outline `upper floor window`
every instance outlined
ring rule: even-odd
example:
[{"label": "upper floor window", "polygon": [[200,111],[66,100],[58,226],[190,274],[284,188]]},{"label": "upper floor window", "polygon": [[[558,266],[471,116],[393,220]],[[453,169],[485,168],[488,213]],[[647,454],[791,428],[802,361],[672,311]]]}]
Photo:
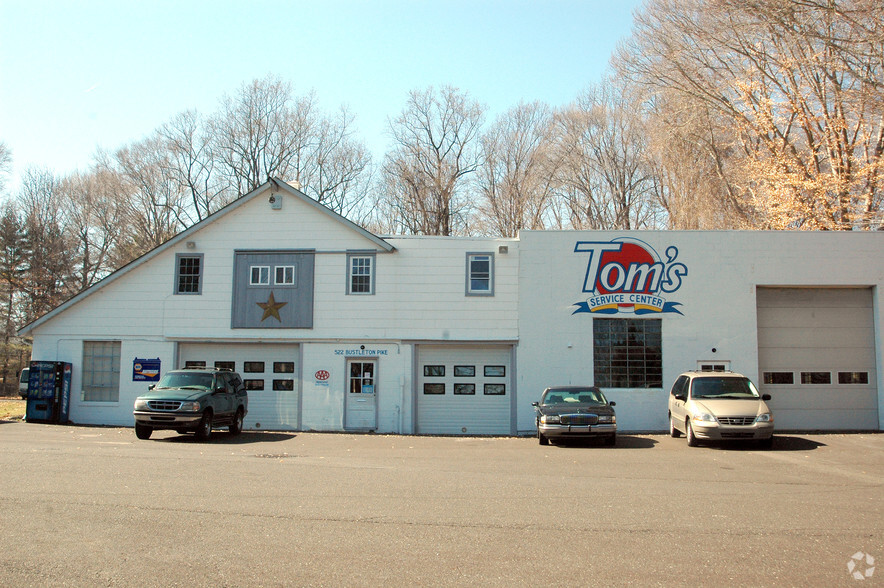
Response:
[{"label": "upper floor window", "polygon": [[191,255],[177,254],[176,259],[175,294],[201,294],[203,257],[202,254]]},{"label": "upper floor window", "polygon": [[250,285],[260,285],[262,286],[270,284],[270,266],[261,266],[255,265],[250,267]]},{"label": "upper floor window", "polygon": [[494,263],[494,258],[493,254],[487,253],[471,253],[467,255],[467,276],[466,291],[467,295],[485,295],[489,296],[493,295],[494,277],[493,273]]},{"label": "upper floor window", "polygon": [[374,267],[375,255],[351,254],[348,257],[348,279],[347,294],[374,294]]}]

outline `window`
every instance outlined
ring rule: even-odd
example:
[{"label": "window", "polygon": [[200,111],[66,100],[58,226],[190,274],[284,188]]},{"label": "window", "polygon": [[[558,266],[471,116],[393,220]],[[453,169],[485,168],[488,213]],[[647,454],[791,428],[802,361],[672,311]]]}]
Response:
[{"label": "window", "polygon": [[262,373],[265,371],[264,366],[264,362],[258,361],[245,361],[244,364],[243,373]]},{"label": "window", "polygon": [[228,370],[235,371],[235,361],[214,361],[214,367],[218,369]]},{"label": "window", "polygon": [[206,368],[206,361],[202,360],[193,360],[185,362],[185,368]]},{"label": "window", "polygon": [[244,379],[244,385],[245,389],[251,391],[264,391],[264,379]]},{"label": "window", "polygon": [[831,372],[801,372],[801,384],[824,385],[831,384]]},{"label": "window", "polygon": [[778,385],[777,384],[783,385],[794,384],[794,376],[793,372],[763,372],[763,378],[764,384]]},{"label": "window", "polygon": [[424,383],[423,388],[423,393],[429,395],[441,395],[445,394],[445,383]]},{"label": "window", "polygon": [[614,388],[662,388],[662,319],[607,319],[593,318],[593,348],[594,382],[596,386]]},{"label": "window", "polygon": [[374,263],[374,255],[354,255],[352,254],[348,256],[348,294],[374,294],[374,275],[373,271]]},{"label": "window", "polygon": [[486,383],[484,386],[484,395],[505,395],[505,384],[495,384]]},{"label": "window", "polygon": [[868,372],[838,372],[838,384],[868,384],[869,382]]},{"label": "window", "polygon": [[471,365],[454,365],[454,377],[475,377],[475,366]]},{"label": "window", "polygon": [[274,281],[275,285],[287,285],[292,286],[296,285],[296,275],[295,266],[291,265],[286,265],[284,266],[276,266],[274,269],[275,275],[275,279]]},{"label": "window", "polygon": [[424,365],[424,376],[429,377],[445,377],[445,365]]},{"label": "window", "polygon": [[273,373],[294,373],[294,362],[273,362]]},{"label": "window", "polygon": [[270,285],[270,266],[250,266],[250,285],[257,286]]},{"label": "window", "polygon": [[475,395],[475,383],[454,383],[454,395]]},{"label": "window", "polygon": [[272,386],[274,391],[294,391],[294,380],[290,379],[274,379]]},{"label": "window", "polygon": [[119,398],[121,341],[83,341],[83,373],[82,400],[88,402],[117,402]]},{"label": "window", "polygon": [[484,373],[485,377],[505,377],[506,373],[506,367],[502,365],[485,365],[484,368]]},{"label": "window", "polygon": [[467,278],[466,291],[467,295],[493,295],[493,254],[479,254],[467,254]]},{"label": "window", "polygon": [[201,289],[202,255],[185,255],[177,254],[176,259],[175,294],[201,294]]}]

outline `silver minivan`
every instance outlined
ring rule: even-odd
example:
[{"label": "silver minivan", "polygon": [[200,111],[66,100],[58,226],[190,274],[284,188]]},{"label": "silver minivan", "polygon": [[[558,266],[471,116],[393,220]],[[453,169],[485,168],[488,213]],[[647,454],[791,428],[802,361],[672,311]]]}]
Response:
[{"label": "silver minivan", "polygon": [[685,372],[676,379],[669,396],[669,431],[671,437],[687,436],[688,446],[696,446],[702,441],[723,441],[742,440],[755,441],[767,448],[772,446],[774,427],[774,418],[766,401],[771,399],[769,394],[761,395],[750,379],[740,374],[731,372],[701,372]]}]

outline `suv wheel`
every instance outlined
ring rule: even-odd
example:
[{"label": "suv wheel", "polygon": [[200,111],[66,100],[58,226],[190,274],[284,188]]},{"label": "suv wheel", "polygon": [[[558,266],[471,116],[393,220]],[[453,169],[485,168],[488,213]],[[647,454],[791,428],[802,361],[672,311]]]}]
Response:
[{"label": "suv wheel", "polygon": [[672,417],[670,413],[669,418],[669,433],[670,437],[675,438],[680,437],[681,433],[675,426]]},{"label": "suv wheel", "polygon": [[136,423],[135,426],[135,434],[138,439],[146,440],[150,438],[153,429],[149,426]]},{"label": "suv wheel", "polygon": [[243,422],[244,416],[243,411],[240,407],[237,411],[232,422],[229,427],[229,433],[232,435],[238,435],[242,432],[243,426]]},{"label": "suv wheel", "polygon": [[212,430],[213,416],[211,411],[207,410],[204,414],[196,430],[196,435],[199,439],[206,440],[210,438]]},{"label": "suv wheel", "polygon": [[686,429],[687,445],[690,447],[696,447],[698,444],[697,438],[695,436],[689,419],[686,423]]}]

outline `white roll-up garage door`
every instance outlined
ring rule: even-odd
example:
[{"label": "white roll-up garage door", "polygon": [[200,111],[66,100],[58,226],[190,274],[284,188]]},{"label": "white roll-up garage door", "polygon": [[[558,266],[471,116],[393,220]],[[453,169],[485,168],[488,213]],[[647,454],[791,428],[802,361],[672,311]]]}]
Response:
[{"label": "white roll-up garage door", "polygon": [[271,430],[299,430],[299,345],[275,344],[210,344],[182,343],[179,347],[179,366],[199,365],[228,368],[240,373],[248,391],[249,409],[244,425],[246,429]]},{"label": "white roll-up garage door", "polygon": [[512,346],[493,346],[463,345],[441,346],[419,345],[417,356],[417,432],[423,434],[451,434],[456,435],[495,434],[508,435],[512,433],[512,400],[514,391],[512,387]]},{"label": "white roll-up garage door", "polygon": [[761,389],[772,396],[770,404],[774,413],[776,429],[784,430],[870,430],[878,428],[876,358],[873,315],[872,292],[870,288],[757,288],[758,345]]}]

